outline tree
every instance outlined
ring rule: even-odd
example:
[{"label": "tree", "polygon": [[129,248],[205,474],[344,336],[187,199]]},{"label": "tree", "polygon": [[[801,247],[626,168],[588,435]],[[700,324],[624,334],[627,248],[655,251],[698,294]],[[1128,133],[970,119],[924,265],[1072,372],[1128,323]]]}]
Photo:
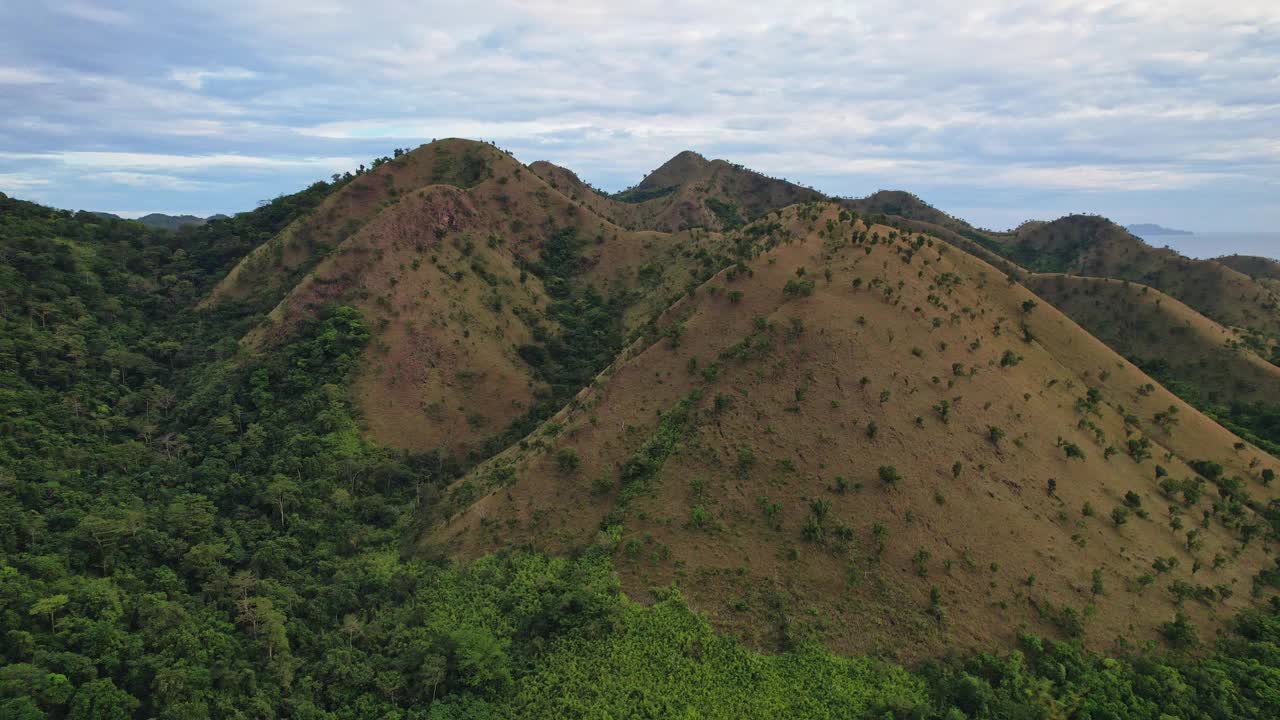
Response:
[{"label": "tree", "polygon": [[283,613],[276,609],[272,600],[263,596],[255,596],[242,599],[237,603],[238,611],[237,621],[248,626],[253,636],[266,652],[269,662],[278,654],[289,652],[289,645],[285,625],[286,619]]},{"label": "tree", "polygon": [[[44,669],[28,663],[17,663],[0,667],[0,697],[31,697],[38,705],[49,706],[59,706],[65,704],[72,692],[72,686],[65,675],[49,672]],[[5,710],[6,706],[0,703],[0,710]],[[0,717],[8,717],[1,712]],[[43,713],[37,717],[44,718]]]},{"label": "tree", "polygon": [[29,614],[34,615],[46,615],[49,619],[51,631],[56,629],[56,613],[60,611],[69,601],[69,597],[64,594],[58,594],[43,598],[35,602],[30,609]]},{"label": "tree", "polygon": [[111,555],[115,547],[126,536],[126,528],[120,520],[95,514],[87,514],[82,517],[77,526],[79,535],[94,545],[98,552],[101,567],[105,571],[109,568]]},{"label": "tree", "polygon": [[120,689],[109,679],[101,679],[88,682],[77,688],[71,702],[68,720],[130,720],[133,712],[141,705],[136,698]]},{"label": "tree", "polygon": [[271,503],[278,513],[279,521],[282,527],[286,527],[286,506],[298,498],[300,494],[300,489],[297,483],[285,475],[276,474],[265,490],[264,495],[266,500]]}]

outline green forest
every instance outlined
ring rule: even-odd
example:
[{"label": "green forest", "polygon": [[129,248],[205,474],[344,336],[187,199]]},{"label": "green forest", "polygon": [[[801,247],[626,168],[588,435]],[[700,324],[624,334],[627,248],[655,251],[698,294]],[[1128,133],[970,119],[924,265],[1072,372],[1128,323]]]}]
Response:
[{"label": "green forest", "polygon": [[[319,183],[242,215],[172,232],[0,197],[0,714],[3,720],[165,718],[434,719],[459,718],[1280,718],[1280,603],[1241,614],[1221,637],[1202,637],[1181,619],[1165,626],[1166,643],[1093,655],[1074,642],[1023,636],[1017,649],[951,657],[908,668],[887,658],[841,657],[808,643],[761,653],[717,632],[671,588],[658,588],[644,605],[623,596],[613,570],[609,535],[573,558],[509,552],[466,564],[414,556],[403,546],[419,509],[440,499],[444,485],[465,470],[464,462],[434,454],[404,454],[372,446],[363,438],[349,398],[350,377],[371,334],[358,310],[331,306],[284,345],[253,355],[237,342],[268,308],[245,304],[198,312],[194,306],[239,258],[320,202],[336,185]],[[561,397],[591,376],[569,360],[602,354],[595,348],[554,347],[544,369]],[[602,298],[564,296],[564,317],[605,312]],[[553,241],[539,270],[546,277],[564,276]],[[570,328],[560,343],[600,343],[598,337]]]}]

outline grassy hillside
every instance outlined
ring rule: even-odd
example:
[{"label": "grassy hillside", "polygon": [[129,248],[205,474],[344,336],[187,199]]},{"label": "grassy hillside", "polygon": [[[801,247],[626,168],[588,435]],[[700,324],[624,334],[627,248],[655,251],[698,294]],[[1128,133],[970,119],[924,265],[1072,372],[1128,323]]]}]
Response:
[{"label": "grassy hillside", "polygon": [[1214,261],[1255,278],[1263,278],[1273,280],[1280,280],[1280,261],[1270,258],[1256,256],[1232,255],[1214,258]]},{"label": "grassy hillside", "polygon": [[1271,258],[1252,256],[1233,255],[1215,258],[1214,261],[1251,277],[1265,287],[1270,288],[1273,293],[1280,295],[1280,262]]},{"label": "grassy hillside", "polygon": [[[383,445],[412,450],[439,449],[457,458],[481,458],[512,442],[565,403],[610,361],[625,341],[689,288],[729,262],[730,242],[716,233],[689,231],[673,234],[620,228],[563,193],[507,155],[487,145],[452,140],[433,143],[384,164],[346,184],[314,212],[253,253],[210,295],[209,306],[234,295],[237,287],[264,272],[284,278],[287,267],[260,265],[261,260],[305,235],[336,240],[296,246],[297,255],[281,254],[302,275],[261,324],[246,336],[247,347],[261,349],[285,342],[300,325],[331,303],[351,304],[371,320],[373,337],[355,383],[356,401],[371,439]],[[332,233],[333,226],[359,227],[340,239]],[[253,285],[263,292],[270,284],[255,279]]]},{"label": "grassy hillside", "polygon": [[[1280,604],[1225,615],[1255,595],[1260,606],[1280,583],[1259,552],[1280,526],[1249,448],[1188,471],[1186,442],[1216,456],[1225,433],[1187,410],[1154,426],[1145,419],[1158,392],[1131,401],[1154,458],[1135,462],[1141,443],[1112,458],[1060,422],[1094,423],[1120,446],[1116,412],[1134,375],[1050,309],[991,269],[930,238],[900,237],[833,207],[807,206],[776,213],[726,238],[713,233],[589,235],[563,215],[590,214],[531,185],[539,230],[466,247],[467,229],[500,216],[501,192],[439,184],[401,192],[338,248],[295,265],[303,284],[198,304],[249,250],[309,221],[307,213],[355,179],[317,185],[246,214],[173,233],[0,198],[0,664],[0,718],[313,718],[318,720],[565,717],[742,718],[1277,717]],[[504,306],[546,296],[544,354],[518,347],[548,387],[592,384],[549,423],[455,485],[464,468],[437,451],[411,452],[370,443],[360,428],[359,386],[398,322],[481,324],[391,303],[408,283],[432,295],[502,293]],[[542,545],[588,547],[568,557],[518,551],[462,561],[403,552],[422,518],[444,516],[489,484],[503,487],[454,520],[467,553],[533,533]],[[1113,645],[1104,657],[1036,633],[1077,635],[1102,648],[1120,607],[1137,619],[1131,637],[1157,635],[1169,650]],[[1142,496],[1118,529],[1106,517],[1129,488]],[[317,308],[282,304],[271,327],[259,321],[285,291]],[[876,648],[880,657],[835,655],[817,642]],[[1170,469],[1157,499],[1144,484],[1156,461]],[[1197,534],[1162,541],[1173,515]],[[904,668],[886,656],[924,657],[945,648],[946,655]],[[351,282],[332,296],[360,306],[328,304],[319,286]],[[1082,497],[1106,497],[1088,517],[1074,511]],[[1126,580],[1153,552],[1166,553],[1145,574]],[[433,246],[412,266],[423,226]],[[621,357],[602,350],[635,336]],[[1019,636],[968,654],[966,645]],[[673,581],[711,616],[694,612]],[[594,362],[613,363],[593,384]],[[505,275],[507,258],[529,277]],[[440,277],[414,272],[441,262]],[[898,642],[922,636],[921,651]]]},{"label": "grassy hillside", "polygon": [[[1055,310],[989,266],[936,240],[864,224],[836,205],[789,208],[746,270],[723,271],[668,311],[650,336],[637,340],[589,390],[525,441],[480,466],[453,486],[443,510],[430,509],[424,549],[467,556],[524,544],[559,550],[601,545],[614,555],[625,588],[634,596],[673,583],[716,624],[766,649],[818,640],[836,648],[916,659],[954,648],[1010,642],[1020,629],[1082,638],[1093,647],[1150,640],[1179,611],[1210,634],[1233,609],[1248,606],[1258,569],[1271,565],[1256,537],[1262,521],[1254,512],[1276,493],[1261,483],[1278,465],[1184,403]],[[1208,498],[1225,477],[1232,478],[1221,501]]]},{"label": "grassy hillside", "polygon": [[824,198],[821,193],[786,181],[769,177],[723,160],[709,160],[691,151],[683,151],[649,174],[636,186],[612,196],[603,195],[588,186],[569,170],[544,162],[534,163],[529,167],[550,184],[612,223],[631,229],[677,232],[694,228],[723,232],[734,230],[772,211],[794,204]]},{"label": "grassy hillside", "polygon": [[1031,271],[1066,273],[1128,280],[1148,285],[1176,298],[1206,316],[1226,326],[1253,330],[1280,339],[1280,294],[1245,275],[1215,261],[1191,260],[1171,250],[1153,248],[1106,219],[1094,216],[1071,216],[1048,223],[1027,223],[1005,241],[1006,256]]},{"label": "grassy hillside", "polygon": [[1027,278],[1027,286],[1175,393],[1274,454],[1280,456],[1280,367],[1265,358],[1276,357],[1276,345],[1258,336],[1224,328],[1171,297],[1149,287],[1126,281],[1063,275],[1032,275]]},{"label": "grassy hillside", "polygon": [[465,140],[443,140],[394,158],[379,158],[371,168],[345,180],[315,211],[303,217],[257,248],[217,285],[205,302],[207,306],[230,300],[267,297],[272,303],[307,271],[384,209],[397,202],[401,193],[433,184],[447,184],[469,188],[487,178],[489,163],[506,154],[492,146]]}]

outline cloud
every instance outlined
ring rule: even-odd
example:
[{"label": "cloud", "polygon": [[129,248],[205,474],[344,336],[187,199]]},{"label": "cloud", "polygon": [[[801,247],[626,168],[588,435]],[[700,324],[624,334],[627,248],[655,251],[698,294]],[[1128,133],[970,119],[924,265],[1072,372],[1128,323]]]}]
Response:
[{"label": "cloud", "polygon": [[996,179],[1000,182],[1018,186],[1030,186],[1043,189],[1081,190],[1095,192],[1123,192],[1180,189],[1207,184],[1218,178],[1221,174],[1192,172],[1168,168],[1131,168],[1090,165],[1049,167],[1012,167],[1001,170]]},{"label": "cloud", "polygon": [[0,152],[0,160],[53,162],[72,169],[84,170],[133,171],[181,171],[186,172],[225,169],[268,171],[282,169],[303,169],[321,171],[350,167],[358,161],[350,157],[269,157],[232,154],[188,155],[117,152],[69,151],[44,153],[22,153]]},{"label": "cloud", "polygon": [[123,26],[133,24],[133,17],[122,11],[88,2],[75,1],[62,3],[55,6],[59,11],[72,17],[94,23],[112,26]]},{"label": "cloud", "polygon": [[89,174],[84,178],[90,181],[100,181],[113,184],[145,189],[188,192],[204,190],[210,187],[208,183],[187,179],[172,175],[124,171],[111,171],[107,172]]},{"label": "cloud", "polygon": [[[0,13],[7,32],[32,41],[4,43],[0,59],[0,124],[0,147],[42,164],[92,173],[154,173],[207,184],[206,192],[241,206],[388,151],[390,147],[454,135],[494,140],[526,160],[546,158],[572,167],[595,184],[616,189],[630,184],[674,153],[689,147],[844,194],[893,187],[932,190],[940,204],[993,209],[998,199],[1030,210],[1147,207],[1171,225],[1192,212],[1280,221],[1280,208],[1258,191],[1280,183],[1275,128],[1280,125],[1280,4],[1270,0],[1135,2],[1104,0],[1023,0],[813,2],[797,7],[747,0],[637,1],[617,5],[571,0],[502,0],[485,4],[448,0],[410,7],[396,0],[223,0],[219,2],[136,0],[126,7],[79,0],[52,7],[30,2]],[[115,207],[143,207],[148,187],[71,177],[68,169],[52,189],[70,205],[93,183],[134,192]],[[44,30],[70,14],[96,24],[69,23],[57,41]]]},{"label": "cloud", "polygon": [[242,68],[224,68],[215,70],[205,69],[186,68],[171,70],[169,75],[172,80],[192,90],[200,90],[208,80],[246,80],[258,77],[258,73]]},{"label": "cloud", "polygon": [[6,67],[0,66],[0,85],[24,85],[43,84],[53,82],[50,78],[36,71],[23,68],[13,67]]},{"label": "cloud", "polygon": [[7,192],[27,190],[49,185],[50,181],[44,178],[22,173],[0,173],[0,189]]}]

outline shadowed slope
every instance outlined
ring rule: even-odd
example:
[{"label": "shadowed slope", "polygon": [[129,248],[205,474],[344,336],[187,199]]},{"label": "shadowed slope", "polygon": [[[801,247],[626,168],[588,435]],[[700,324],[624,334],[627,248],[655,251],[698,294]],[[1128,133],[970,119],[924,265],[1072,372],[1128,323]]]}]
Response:
[{"label": "shadowed slope", "polygon": [[1248,347],[1249,336],[1213,322],[1176,299],[1147,286],[1120,280],[1047,274],[1039,274],[1026,277],[1027,286],[1125,357],[1143,366],[1162,366],[1161,372],[1193,384],[1203,391],[1205,401],[1215,404],[1280,400],[1280,367],[1272,364]]},{"label": "shadowed slope", "polygon": [[998,238],[1006,244],[1008,257],[1032,271],[1058,272],[1129,280],[1149,285],[1177,299],[1223,325],[1255,329],[1274,338],[1280,338],[1280,295],[1245,275],[1215,261],[1191,260],[1171,250],[1153,248],[1114,223],[1096,216],[1070,216],[1048,223],[1026,223],[1010,238]]},{"label": "shadowed slope", "polygon": [[[1218,257],[1213,260],[1251,277],[1258,282],[1280,296],[1280,261],[1265,257],[1237,255]],[[1280,255],[1280,247],[1275,251]]]},{"label": "shadowed slope", "polygon": [[572,198],[578,199],[595,213],[622,227],[672,232],[696,228],[718,231],[732,230],[775,210],[794,204],[822,199],[821,193],[783,180],[772,178],[723,160],[709,160],[691,151],[683,151],[649,174],[635,187],[612,196],[601,195],[568,170],[544,161],[535,162],[529,167],[550,184]]}]

